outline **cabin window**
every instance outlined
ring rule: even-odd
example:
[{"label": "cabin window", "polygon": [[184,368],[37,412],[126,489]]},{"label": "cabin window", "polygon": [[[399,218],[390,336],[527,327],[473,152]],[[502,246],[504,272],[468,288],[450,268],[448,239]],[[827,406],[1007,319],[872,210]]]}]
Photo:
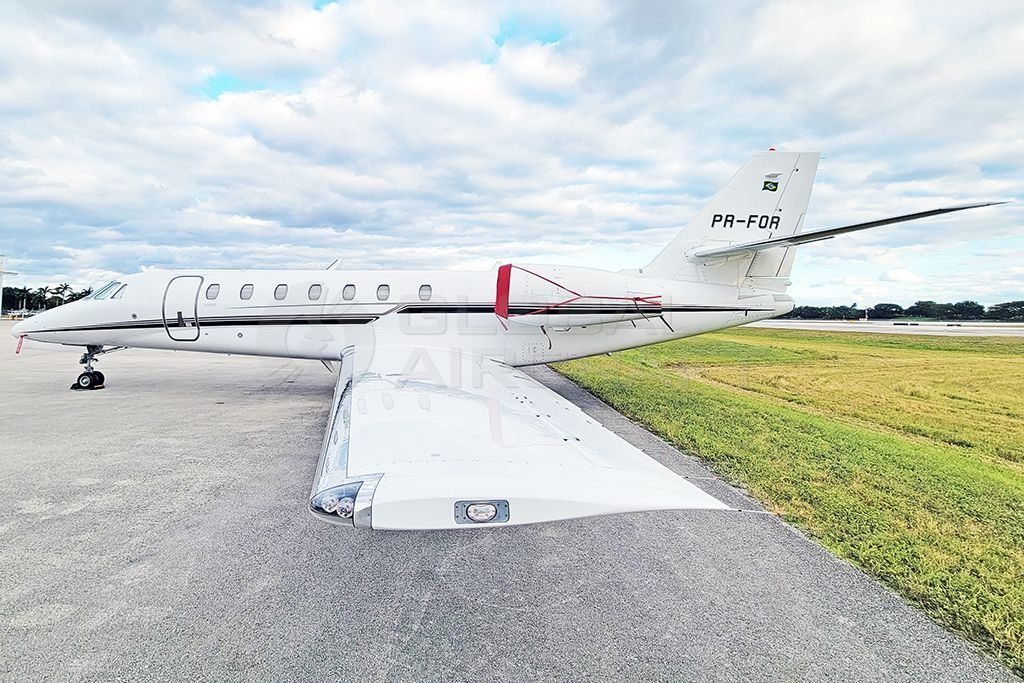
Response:
[{"label": "cabin window", "polygon": [[239,295],[241,300],[250,300],[253,294],[254,288],[253,284],[246,284],[241,287]]},{"label": "cabin window", "polygon": [[317,301],[321,298],[322,290],[322,286],[319,284],[315,284],[309,287],[308,296],[309,300],[313,301]]},{"label": "cabin window", "polygon": [[377,298],[381,301],[385,301],[389,298],[390,294],[390,289],[389,285],[385,284],[381,284],[377,289]]},{"label": "cabin window", "polygon": [[429,284],[425,284],[420,286],[418,294],[421,301],[430,301],[432,294],[432,288]]},{"label": "cabin window", "polygon": [[220,290],[220,284],[210,284],[207,289],[205,296],[207,300],[214,300],[218,297]]},{"label": "cabin window", "polygon": [[127,287],[127,284],[123,284],[111,297],[111,299],[119,299],[123,296],[124,292]]},{"label": "cabin window", "polygon": [[342,296],[344,300],[350,301],[354,299],[356,294],[356,288],[354,284],[347,284],[343,289]]},{"label": "cabin window", "polygon": [[285,299],[287,295],[288,290],[288,286],[285,284],[279,284],[274,291],[274,298],[280,301]]}]

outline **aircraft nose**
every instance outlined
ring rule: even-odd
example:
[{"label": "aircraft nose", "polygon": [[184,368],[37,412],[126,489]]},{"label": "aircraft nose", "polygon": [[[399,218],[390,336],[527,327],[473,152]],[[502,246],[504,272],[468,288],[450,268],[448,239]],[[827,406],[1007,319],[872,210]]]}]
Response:
[{"label": "aircraft nose", "polygon": [[41,331],[46,328],[41,323],[43,318],[50,312],[43,312],[21,321],[14,325],[11,329],[12,336],[19,337],[29,337],[34,333]]},{"label": "aircraft nose", "polygon": [[11,329],[11,334],[15,337],[19,337],[26,336],[30,331],[29,320],[22,320],[14,325]]}]

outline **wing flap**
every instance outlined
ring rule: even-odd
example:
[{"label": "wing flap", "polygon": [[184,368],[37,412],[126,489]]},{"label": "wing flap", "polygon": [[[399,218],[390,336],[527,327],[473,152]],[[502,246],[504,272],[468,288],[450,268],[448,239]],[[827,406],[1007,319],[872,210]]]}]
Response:
[{"label": "wing flap", "polygon": [[482,502],[500,501],[508,504],[509,513],[508,522],[481,523],[473,526],[518,525],[618,513],[680,509],[729,509],[726,505],[674,474],[676,482],[663,477],[605,470],[580,473],[570,470],[555,472],[538,471],[526,464],[511,464],[503,467],[467,468],[464,473],[436,476],[426,467],[417,474],[399,475],[385,474],[378,485],[373,501],[372,526],[376,529],[435,529],[452,528],[459,524],[454,517],[455,506],[461,501]]}]

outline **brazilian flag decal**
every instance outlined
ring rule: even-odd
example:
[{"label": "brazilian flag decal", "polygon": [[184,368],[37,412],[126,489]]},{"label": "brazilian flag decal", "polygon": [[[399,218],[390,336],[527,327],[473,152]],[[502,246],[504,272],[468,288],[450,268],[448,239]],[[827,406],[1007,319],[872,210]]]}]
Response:
[{"label": "brazilian flag decal", "polygon": [[762,191],[768,191],[773,192],[777,191],[778,187],[778,181],[765,180],[763,183]]}]

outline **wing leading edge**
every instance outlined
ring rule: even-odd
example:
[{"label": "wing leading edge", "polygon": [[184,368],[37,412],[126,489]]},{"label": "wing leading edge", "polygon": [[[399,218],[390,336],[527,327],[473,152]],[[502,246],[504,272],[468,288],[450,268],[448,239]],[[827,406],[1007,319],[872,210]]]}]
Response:
[{"label": "wing leading edge", "polygon": [[329,424],[311,493],[310,510],[317,516],[331,522],[378,529],[437,529],[525,524],[625,512],[679,509],[731,509],[606,429],[567,401],[515,368],[484,358],[443,350],[403,349],[377,350],[367,371],[356,371],[359,353],[350,349],[343,356]]}]

